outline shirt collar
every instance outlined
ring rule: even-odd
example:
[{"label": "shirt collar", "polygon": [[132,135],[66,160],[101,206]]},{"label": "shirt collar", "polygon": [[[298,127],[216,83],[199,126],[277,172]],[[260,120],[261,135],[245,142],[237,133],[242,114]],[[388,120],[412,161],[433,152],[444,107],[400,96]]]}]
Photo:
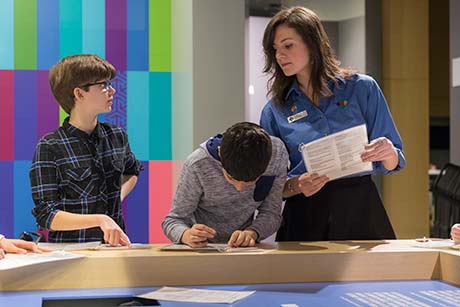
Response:
[{"label": "shirt collar", "polygon": [[70,117],[69,115],[64,121],[63,124],[63,128],[67,131],[72,135],[83,139],[98,138],[102,138],[102,128],[99,122],[97,122],[97,124],[94,130],[91,134],[86,133],[86,132],[81,130],[69,123]]},{"label": "shirt collar", "polygon": [[[297,80],[295,78],[291,86],[288,90],[286,96],[285,94],[285,99],[288,100],[291,96],[292,95],[296,95],[293,97],[299,97],[302,93],[302,92],[299,85]],[[337,81],[339,86],[337,87],[336,84],[334,80],[329,80],[328,83],[328,87],[335,96],[336,92],[336,91],[341,89],[343,88],[339,85],[343,85],[346,83],[344,78],[341,76],[337,76]]]},{"label": "shirt collar", "polygon": [[300,89],[299,85],[296,79],[295,78],[285,97],[285,100],[288,100],[291,95],[295,95],[295,97],[297,97],[301,95],[302,93]]}]

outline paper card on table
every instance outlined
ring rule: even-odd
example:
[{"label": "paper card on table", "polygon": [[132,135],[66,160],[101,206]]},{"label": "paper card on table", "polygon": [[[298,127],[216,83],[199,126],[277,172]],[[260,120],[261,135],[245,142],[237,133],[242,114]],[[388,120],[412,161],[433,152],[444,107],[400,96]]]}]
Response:
[{"label": "paper card on table", "polygon": [[151,292],[138,295],[137,297],[150,299],[161,300],[202,303],[226,303],[231,304],[248,296],[254,293],[256,291],[237,291],[215,290],[169,287],[163,287],[161,289]]}]

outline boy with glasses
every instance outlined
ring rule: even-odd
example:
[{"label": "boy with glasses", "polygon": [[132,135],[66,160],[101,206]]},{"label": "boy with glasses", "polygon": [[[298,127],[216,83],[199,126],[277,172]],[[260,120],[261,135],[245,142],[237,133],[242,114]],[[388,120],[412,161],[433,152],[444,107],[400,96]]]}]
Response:
[{"label": "boy with glasses", "polygon": [[98,122],[97,114],[111,112],[115,91],[110,82],[116,75],[116,71],[112,64],[95,55],[75,55],[63,58],[49,72],[50,85],[54,96],[59,104],[70,116],[66,118],[60,128],[42,137],[37,145],[30,172],[32,195],[35,205],[32,211],[39,226],[49,230],[49,241],[58,243],[77,242],[104,241],[114,246],[131,244],[126,234],[121,205],[123,200],[134,187],[142,167],[130,149],[126,132],[114,125]]},{"label": "boy with glasses", "polygon": [[205,247],[208,242],[225,243],[232,247],[240,247],[254,246],[256,242],[265,239],[277,231],[281,220],[282,191],[287,175],[288,154],[281,140],[270,136],[260,127],[254,123],[242,122],[229,127],[223,135],[219,134],[204,143],[188,157],[183,167],[170,211],[161,224],[167,237],[175,243],[183,243],[193,247]]}]

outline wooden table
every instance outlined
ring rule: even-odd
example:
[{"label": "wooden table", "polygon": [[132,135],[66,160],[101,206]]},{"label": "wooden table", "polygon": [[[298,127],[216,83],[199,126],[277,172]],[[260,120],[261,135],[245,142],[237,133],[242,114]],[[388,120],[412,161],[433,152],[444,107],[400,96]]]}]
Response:
[{"label": "wooden table", "polygon": [[239,284],[271,283],[358,281],[421,280],[437,279],[460,286],[460,252],[447,248],[430,249],[413,247],[414,240],[393,240],[391,241],[367,241],[297,242],[262,244],[263,252],[247,253],[229,253],[167,252],[158,250],[160,245],[152,245],[152,249],[136,250],[84,251],[75,252],[88,257],[74,260],[52,263],[46,263],[0,272],[0,291],[11,291],[93,288],[135,287],[153,286]]}]

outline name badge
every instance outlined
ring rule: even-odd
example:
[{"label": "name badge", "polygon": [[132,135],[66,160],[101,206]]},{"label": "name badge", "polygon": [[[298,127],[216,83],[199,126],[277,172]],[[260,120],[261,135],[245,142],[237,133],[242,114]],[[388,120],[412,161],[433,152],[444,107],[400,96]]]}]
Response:
[{"label": "name badge", "polygon": [[297,113],[288,117],[287,116],[288,123],[292,123],[309,115],[305,109],[304,111]]}]

